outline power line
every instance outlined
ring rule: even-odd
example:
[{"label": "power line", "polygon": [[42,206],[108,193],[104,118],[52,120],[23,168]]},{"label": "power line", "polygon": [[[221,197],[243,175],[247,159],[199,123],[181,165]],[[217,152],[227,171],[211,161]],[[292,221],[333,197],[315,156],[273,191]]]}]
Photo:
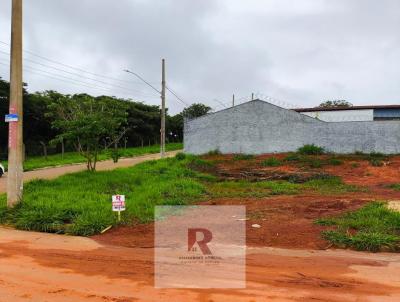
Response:
[{"label": "power line", "polygon": [[[68,83],[82,86],[93,89],[99,89],[107,91],[112,91],[112,87],[106,87],[98,85],[97,85],[79,80],[50,72],[29,66],[24,66],[23,69],[30,73],[48,77],[54,79]],[[153,97],[153,95],[142,94],[143,97]],[[8,66],[9,65],[1,62],[0,63],[2,65]],[[123,92],[123,94],[128,94],[125,92]]]},{"label": "power line", "polygon": [[179,97],[170,87],[166,86],[166,89],[172,94],[182,103],[187,106],[191,106],[190,105]]},{"label": "power line", "polygon": [[[129,91],[133,93],[143,93],[143,91],[132,89],[117,85],[105,82],[104,81],[88,77],[85,76],[80,74],[71,72],[52,66],[44,64],[40,62],[35,61],[30,59],[26,59],[26,57],[24,60],[29,62],[35,64],[48,68],[49,68],[66,73],[71,75],[76,76],[87,79],[93,81],[103,84],[112,86]],[[0,53],[8,55],[10,54],[6,52],[0,50]]]},{"label": "power line", "polygon": [[[22,50],[25,52],[31,55],[55,64],[56,64],[79,71],[87,73],[95,76],[100,77],[111,80],[113,80],[126,83],[142,84],[144,83],[124,80],[96,73],[91,72],[78,67],[75,67],[61,62],[51,59],[45,57],[37,54],[33,52],[26,50]],[[2,41],[0,41],[0,44],[7,45],[5,46],[10,46],[10,44]]]}]

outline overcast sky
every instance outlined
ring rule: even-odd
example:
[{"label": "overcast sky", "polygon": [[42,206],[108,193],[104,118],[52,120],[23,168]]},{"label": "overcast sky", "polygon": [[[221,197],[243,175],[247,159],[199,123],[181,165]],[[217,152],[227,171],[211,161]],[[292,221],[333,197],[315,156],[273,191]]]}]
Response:
[{"label": "overcast sky", "polygon": [[[186,103],[203,102],[217,109],[222,107],[219,102],[230,103],[234,92],[240,103],[250,98],[252,92],[271,97],[282,103],[305,107],[318,105],[322,101],[330,99],[344,99],[354,104],[400,104],[400,0],[167,0],[24,0],[24,49],[46,58],[81,69],[73,69],[47,61],[26,52],[24,80],[29,86],[29,92],[51,89],[66,93],[88,92],[95,95],[109,94],[156,104],[160,103],[157,94],[133,76],[122,72],[127,68],[133,70],[158,87],[160,80],[161,57],[167,59],[167,83]],[[0,0],[0,42],[10,43],[11,0]],[[0,76],[8,80],[8,46],[0,43]],[[173,113],[180,111],[185,106],[168,94],[168,106]]]}]

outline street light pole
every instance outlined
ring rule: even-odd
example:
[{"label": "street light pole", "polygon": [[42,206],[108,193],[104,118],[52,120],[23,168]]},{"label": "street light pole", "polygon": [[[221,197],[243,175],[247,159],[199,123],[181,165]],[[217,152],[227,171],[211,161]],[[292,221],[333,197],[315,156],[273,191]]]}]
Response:
[{"label": "street light pole", "polygon": [[9,122],[8,163],[7,188],[7,206],[11,208],[21,201],[23,194],[23,95],[22,62],[22,12],[23,0],[12,0],[12,16],[10,72],[10,90],[9,113],[13,115],[13,119]]},{"label": "street light pole", "polygon": [[165,94],[166,90],[165,71],[165,59],[162,59],[162,80],[161,99],[161,130],[160,128],[161,133],[160,138],[161,136],[160,149],[161,158],[165,157],[165,141],[166,137],[165,122]]}]

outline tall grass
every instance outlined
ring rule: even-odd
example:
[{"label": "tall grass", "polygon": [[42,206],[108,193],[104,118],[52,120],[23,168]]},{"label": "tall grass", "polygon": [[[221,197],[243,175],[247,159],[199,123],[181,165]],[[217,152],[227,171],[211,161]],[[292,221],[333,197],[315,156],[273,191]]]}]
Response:
[{"label": "tall grass", "polygon": [[126,195],[126,211],[122,213],[122,223],[129,223],[133,221],[144,222],[152,220],[154,205],[176,205],[187,204],[199,197],[205,192],[204,186],[196,177],[201,175],[185,167],[189,159],[179,160],[174,158],[162,159],[164,160],[146,162],[133,167],[101,172],[83,172],[66,175],[53,180],[37,180],[26,184],[23,202],[13,210],[6,210],[6,199],[4,195],[0,195],[0,218],[1,222],[15,225],[19,229],[49,232],[64,233],[87,236],[98,233],[107,226],[117,224],[116,215],[111,210],[111,195],[116,194]]}]

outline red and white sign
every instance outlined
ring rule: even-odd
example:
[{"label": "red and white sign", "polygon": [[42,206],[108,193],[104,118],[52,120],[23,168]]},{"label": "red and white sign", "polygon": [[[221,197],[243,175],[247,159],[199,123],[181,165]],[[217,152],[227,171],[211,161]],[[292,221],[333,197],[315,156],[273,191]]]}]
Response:
[{"label": "red and white sign", "polygon": [[113,195],[112,198],[112,210],[116,212],[125,211],[125,195]]}]

